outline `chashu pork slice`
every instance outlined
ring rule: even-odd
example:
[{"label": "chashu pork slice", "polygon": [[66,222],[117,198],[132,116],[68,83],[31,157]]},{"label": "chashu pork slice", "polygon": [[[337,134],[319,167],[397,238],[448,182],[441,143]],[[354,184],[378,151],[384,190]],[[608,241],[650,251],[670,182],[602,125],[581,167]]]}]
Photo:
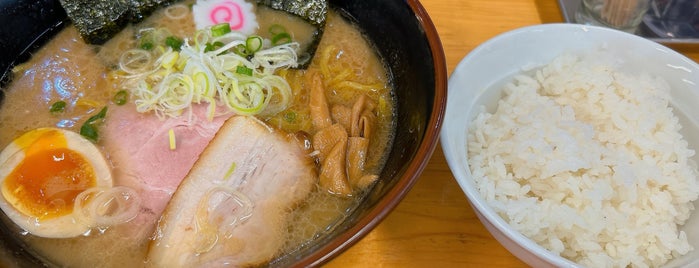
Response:
[{"label": "chashu pork slice", "polygon": [[166,208],[148,252],[148,264],[153,267],[203,267],[246,266],[260,264],[271,260],[284,244],[285,233],[289,225],[288,218],[292,208],[306,198],[313,188],[317,180],[315,165],[303,141],[292,135],[271,128],[253,117],[234,116],[224,124],[180,185]]},{"label": "chashu pork slice", "polygon": [[[147,238],[155,229],[157,222],[176,189],[204,150],[230,115],[222,115],[208,121],[206,114],[206,105],[196,105],[192,107],[191,116],[161,119],[152,113],[138,113],[134,104],[128,104],[121,106],[111,105],[108,110],[103,128],[103,135],[102,140],[113,168],[113,173],[116,184],[129,187],[138,192],[141,200],[141,207],[137,216],[124,226],[134,238],[142,237]],[[175,148],[170,147],[170,130],[175,138]]]}]

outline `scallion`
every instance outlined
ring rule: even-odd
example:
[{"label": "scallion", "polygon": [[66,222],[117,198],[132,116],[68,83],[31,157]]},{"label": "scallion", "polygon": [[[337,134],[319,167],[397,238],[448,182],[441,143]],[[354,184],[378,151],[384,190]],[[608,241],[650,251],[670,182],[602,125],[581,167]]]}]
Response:
[{"label": "scallion", "polygon": [[128,100],[128,92],[125,90],[119,90],[114,96],[113,100],[115,104],[120,106],[126,104]]},{"label": "scallion", "polygon": [[212,51],[214,51],[215,50],[214,45],[210,43],[206,43],[205,45],[204,52],[205,53]]},{"label": "scallion", "polygon": [[102,122],[106,115],[107,107],[104,107],[100,112],[94,115],[87,120],[81,127],[80,131],[80,135],[93,142],[97,142],[99,138],[97,127]]},{"label": "scallion", "polygon": [[253,70],[252,69],[242,65],[238,65],[236,69],[236,73],[244,75],[252,76],[253,72]]},{"label": "scallion", "polygon": [[291,37],[288,33],[284,32],[285,33],[280,33],[273,36],[272,39],[272,43],[273,45],[277,45],[289,43],[292,41]]},{"label": "scallion", "polygon": [[139,31],[138,42],[139,40],[139,47],[144,50],[152,50],[155,46],[156,41],[155,36],[155,31],[152,29],[147,29],[149,30],[145,30]]},{"label": "scallion", "polygon": [[211,27],[211,33],[213,37],[216,37],[224,35],[232,31],[231,30],[229,23],[220,23]]},{"label": "scallion", "polygon": [[285,27],[279,24],[272,24],[274,25],[270,26],[269,31],[270,34],[275,35],[282,33],[286,33],[287,32]]},{"label": "scallion", "polygon": [[[213,43],[206,43],[205,46],[204,53],[216,50],[224,46],[224,43],[220,42],[221,41],[217,41]],[[225,53],[224,51],[223,53]]]},{"label": "scallion", "polygon": [[290,122],[288,123],[292,123],[296,120],[297,114],[295,112],[291,111],[285,113],[283,117],[284,117],[285,121]]},{"label": "scallion", "polygon": [[269,32],[272,36],[271,40],[273,45],[278,45],[292,42],[292,39],[290,34],[289,34],[284,26],[277,24],[275,24],[271,26],[270,25]]},{"label": "scallion", "polygon": [[245,45],[241,44],[238,45],[234,47],[233,48],[234,53],[240,56],[245,57],[249,55],[249,54]]},{"label": "scallion", "polygon": [[51,112],[49,113],[55,114],[64,112],[66,105],[67,105],[66,102],[61,100],[56,102],[51,105],[49,111]]},{"label": "scallion", "polygon": [[262,38],[259,36],[251,36],[246,39],[246,47],[248,54],[253,54],[258,51],[262,48],[263,42]]},{"label": "scallion", "polygon": [[173,36],[168,36],[165,40],[165,44],[173,49],[179,52],[184,41],[181,39],[177,37]]},{"label": "scallion", "polygon": [[154,44],[150,42],[142,42],[140,46],[141,49],[146,50],[152,50],[154,46]]}]

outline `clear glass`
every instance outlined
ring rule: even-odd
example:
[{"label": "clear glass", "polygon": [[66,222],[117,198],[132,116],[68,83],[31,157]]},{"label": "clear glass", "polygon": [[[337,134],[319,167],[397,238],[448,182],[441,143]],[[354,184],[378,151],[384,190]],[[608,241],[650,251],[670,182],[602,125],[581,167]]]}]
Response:
[{"label": "clear glass", "polygon": [[578,23],[592,25],[603,26],[613,28],[632,33],[636,31],[649,7],[650,0],[583,0],[577,11],[575,16]]},{"label": "clear glass", "polygon": [[662,38],[695,39],[699,38],[699,2],[695,0],[651,0],[650,6],[647,13],[644,17],[643,22],[650,32]]}]

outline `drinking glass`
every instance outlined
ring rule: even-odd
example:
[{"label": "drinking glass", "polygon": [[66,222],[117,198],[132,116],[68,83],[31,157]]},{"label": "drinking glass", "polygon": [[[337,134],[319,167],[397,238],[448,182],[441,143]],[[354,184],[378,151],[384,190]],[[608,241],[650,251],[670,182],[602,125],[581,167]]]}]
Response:
[{"label": "drinking glass", "polygon": [[637,29],[649,7],[650,0],[583,0],[577,11],[575,16],[578,23],[592,25],[603,26],[613,28],[632,33]]}]

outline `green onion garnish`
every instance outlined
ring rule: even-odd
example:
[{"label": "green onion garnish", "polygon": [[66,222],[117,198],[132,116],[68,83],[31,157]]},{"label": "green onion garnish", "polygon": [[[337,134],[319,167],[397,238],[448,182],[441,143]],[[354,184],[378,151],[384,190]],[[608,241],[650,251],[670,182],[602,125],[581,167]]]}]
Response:
[{"label": "green onion garnish", "polygon": [[211,27],[211,32],[213,37],[216,37],[224,35],[232,31],[231,30],[229,23],[220,23]]},{"label": "green onion garnish", "polygon": [[165,44],[173,49],[177,51],[180,51],[180,49],[184,41],[181,39],[177,37],[173,36],[168,36],[165,41]]},{"label": "green onion garnish", "polygon": [[253,54],[261,49],[262,47],[263,42],[261,37],[259,36],[251,36],[246,39],[246,49],[249,54]]},{"label": "green onion garnish", "polygon": [[141,49],[146,50],[152,50],[154,46],[153,43],[149,42],[142,42],[140,46]]},{"label": "green onion garnish", "polygon": [[288,43],[292,41],[291,35],[286,31],[286,28],[281,25],[277,24],[273,24],[269,29],[269,31],[272,36],[272,44],[274,45],[278,45]]},{"label": "green onion garnish", "polygon": [[284,32],[285,33],[280,33],[272,37],[272,43],[273,45],[277,45],[289,43],[292,41],[291,37],[288,33]]},{"label": "green onion garnish", "polygon": [[287,32],[284,26],[283,26],[279,24],[275,24],[271,26],[270,25],[269,32],[270,34],[275,35],[282,33],[286,33]]},{"label": "green onion garnish", "polygon": [[62,113],[65,109],[66,105],[67,105],[65,101],[57,101],[51,105],[49,111],[53,114]]},{"label": "green onion garnish", "polygon": [[253,70],[252,69],[242,65],[238,65],[236,69],[236,73],[244,75],[252,76],[253,72]]},{"label": "green onion garnish", "polygon": [[[204,52],[208,52],[216,50],[224,46],[224,43],[220,42],[221,41],[217,41],[212,44],[213,43],[206,43],[205,46]],[[221,53],[224,54],[227,52],[225,51]]]},{"label": "green onion garnish", "polygon": [[151,50],[155,47],[157,42],[156,39],[156,31],[153,29],[144,29],[146,30],[139,31],[138,38],[139,43],[139,47],[144,50]]},{"label": "green onion garnish", "polygon": [[296,112],[290,111],[283,115],[286,122],[293,123],[295,120],[297,116]]},{"label": "green onion garnish", "polygon": [[234,53],[243,57],[245,57],[249,55],[247,49],[245,45],[241,44],[238,45],[234,47],[233,48]]},{"label": "green onion garnish", "polygon": [[117,92],[114,97],[113,100],[115,104],[120,106],[126,104],[128,99],[128,92],[125,90],[121,90]]},{"label": "green onion garnish", "polygon": [[213,44],[209,43],[207,43],[206,42],[204,51],[205,53],[207,52],[214,51],[216,49]]},{"label": "green onion garnish", "polygon": [[106,115],[107,107],[104,107],[100,112],[94,115],[87,120],[81,127],[80,131],[80,135],[93,142],[97,142],[99,138],[97,127],[102,122]]}]

